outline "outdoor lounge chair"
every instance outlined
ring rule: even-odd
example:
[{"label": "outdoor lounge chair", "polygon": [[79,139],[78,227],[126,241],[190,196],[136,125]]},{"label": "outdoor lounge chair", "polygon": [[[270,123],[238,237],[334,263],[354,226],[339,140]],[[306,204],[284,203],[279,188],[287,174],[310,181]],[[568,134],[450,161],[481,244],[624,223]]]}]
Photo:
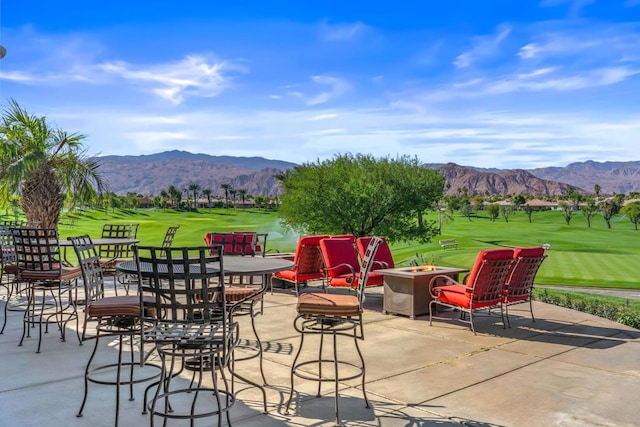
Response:
[{"label": "outdoor lounge chair", "polygon": [[[382,242],[376,253],[376,255],[371,268],[372,270],[395,268],[395,265],[391,251],[385,237],[381,236]],[[356,239],[356,244],[360,258],[363,259],[368,245],[372,238],[373,237],[361,237]]]},{"label": "outdoor lounge chair", "polygon": [[528,300],[532,321],[535,322],[535,318],[533,314],[532,299],[532,294],[535,277],[540,266],[546,257],[543,247],[539,246],[537,247],[523,247],[515,248],[513,255],[515,262],[509,275],[504,289],[503,298],[508,325],[511,327],[508,310],[509,305],[527,302]]},{"label": "outdoor lounge chair", "polygon": [[[360,266],[358,254],[353,242],[350,238],[336,238],[333,237],[320,240],[320,247],[325,268],[325,278],[326,284],[330,287],[339,287],[356,289],[358,285]],[[383,284],[384,276],[374,272],[370,272],[367,276],[367,281],[366,286],[379,286]]]},{"label": "outdoor lounge chair", "polygon": [[[473,322],[473,314],[478,310],[499,307],[504,326],[504,318],[502,306],[504,286],[506,282],[512,266],[515,262],[512,249],[489,249],[479,251],[473,268],[461,284],[447,276],[441,275],[434,276],[430,282],[430,293],[432,299],[430,303],[430,324],[431,326],[436,304],[460,310],[462,315],[469,313],[469,319],[467,322],[462,316],[460,320],[469,323],[472,331],[476,334]],[[443,279],[447,281],[448,285],[440,286],[433,286]]]},{"label": "outdoor lounge chair", "polygon": [[294,265],[292,269],[273,273],[271,280],[271,293],[273,293],[273,280],[275,279],[293,283],[296,295],[299,296],[299,285],[312,280],[322,279],[324,277],[323,262],[319,244],[322,239],[330,237],[327,235],[316,235],[312,236],[305,236],[299,238],[294,258]]}]

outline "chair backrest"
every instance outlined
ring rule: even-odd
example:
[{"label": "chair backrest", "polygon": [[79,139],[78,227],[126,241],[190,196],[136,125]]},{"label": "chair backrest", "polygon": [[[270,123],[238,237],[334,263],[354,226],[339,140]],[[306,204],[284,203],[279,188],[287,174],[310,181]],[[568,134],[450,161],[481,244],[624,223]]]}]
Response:
[{"label": "chair backrest", "polygon": [[[391,251],[385,237],[379,236],[382,240],[379,246],[371,269],[374,270],[390,268],[395,268],[395,265]],[[367,248],[373,237],[365,236],[367,237],[360,237],[356,239],[356,245],[361,259],[363,259]]]},{"label": "chair backrest", "polygon": [[225,255],[248,255],[253,256],[257,255],[264,256],[265,252],[267,233],[247,232],[228,232],[224,233],[218,232],[205,233],[205,245],[223,245]]},{"label": "chair backrest", "polygon": [[0,266],[3,267],[7,265],[14,264],[16,261],[16,255],[14,237],[14,233],[13,229],[6,229],[0,228],[0,247],[1,253]]},{"label": "chair backrest", "polygon": [[481,250],[478,254],[476,261],[467,279],[466,285],[468,288],[467,293],[469,294],[473,304],[492,304],[501,301],[504,285],[514,262],[512,249],[490,249],[488,250]]},{"label": "chair backrest", "polygon": [[[103,227],[101,237],[104,238],[136,238],[139,224],[104,224]],[[132,245],[100,245],[99,250],[100,258],[123,259],[133,258],[133,254]]]},{"label": "chair backrest", "polygon": [[250,253],[244,253],[246,255],[256,255],[265,256],[266,252],[266,248],[268,233],[259,233],[255,231],[233,231],[233,234],[240,235],[244,236],[236,239],[240,241],[240,242],[244,241],[253,243],[252,248],[250,245],[244,244],[245,252],[247,252],[247,248],[251,248]]},{"label": "chair backrest", "polygon": [[141,292],[143,296],[144,320],[156,324],[185,324],[219,322],[226,323],[228,319],[225,301],[223,248],[219,245],[196,247],[166,248],[154,246],[140,246],[134,245],[134,252]]},{"label": "chair backrest", "polygon": [[375,261],[376,254],[383,242],[382,238],[375,236],[369,239],[369,242],[362,258],[362,263],[358,277],[357,296],[361,308],[364,301],[364,291],[371,271]]},{"label": "chair backrest", "polygon": [[173,241],[178,230],[180,226],[169,226],[167,230],[163,239],[162,246],[163,247],[170,247],[173,245]]},{"label": "chair backrest", "polygon": [[320,247],[327,276],[331,278],[352,273],[352,269],[357,272],[360,270],[360,266],[357,252],[353,244],[353,240],[346,238],[336,238],[333,237],[320,240]]},{"label": "chair backrest", "polygon": [[355,245],[356,239],[354,235],[352,234],[341,234],[337,235],[330,235],[327,237],[331,238],[344,239],[350,239],[351,243],[354,245]]},{"label": "chair backrest", "polygon": [[61,272],[62,268],[60,253],[59,241],[57,230],[52,228],[41,228],[19,227],[14,229],[14,239],[15,245],[17,270],[20,272],[27,271],[38,271]]},{"label": "chair backrest", "polygon": [[25,222],[21,220],[0,220],[0,230],[8,230],[19,227],[23,227],[25,224]]},{"label": "chair backrest", "polygon": [[540,246],[536,247],[519,247],[514,250],[513,256],[515,262],[507,279],[505,289],[505,297],[507,300],[512,299],[520,299],[523,297],[529,297],[533,286],[535,277],[540,266],[546,257],[543,247]]},{"label": "chair backrest", "polygon": [[324,263],[322,257],[319,244],[322,239],[330,237],[327,235],[314,235],[310,236],[304,236],[299,238],[294,258],[294,269],[300,274],[309,274],[322,272]]},{"label": "chair backrest", "polygon": [[68,238],[71,241],[75,251],[82,274],[84,285],[86,303],[100,299],[104,297],[104,277],[99,255],[89,235],[82,235]]}]

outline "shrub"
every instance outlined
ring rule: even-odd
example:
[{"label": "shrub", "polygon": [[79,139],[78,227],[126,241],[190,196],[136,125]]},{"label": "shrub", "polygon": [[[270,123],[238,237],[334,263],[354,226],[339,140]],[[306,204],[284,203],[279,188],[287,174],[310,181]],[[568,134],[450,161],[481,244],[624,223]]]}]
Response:
[{"label": "shrub", "polygon": [[621,298],[600,296],[596,296],[588,294],[543,289],[534,291],[534,298],[542,302],[572,309],[605,318],[640,330],[640,305],[636,304],[630,305],[629,300],[625,300]]}]

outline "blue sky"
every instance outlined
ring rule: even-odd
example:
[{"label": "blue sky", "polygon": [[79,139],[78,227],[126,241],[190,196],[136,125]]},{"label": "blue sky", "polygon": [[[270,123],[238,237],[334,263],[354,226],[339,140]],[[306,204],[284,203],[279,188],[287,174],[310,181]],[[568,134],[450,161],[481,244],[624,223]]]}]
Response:
[{"label": "blue sky", "polygon": [[449,162],[480,167],[527,168],[561,166],[580,161],[624,161],[640,159],[640,0],[526,0],[264,1],[223,0],[95,2],[64,0],[37,2],[2,0],[0,4],[0,42],[8,51],[0,63],[0,103],[4,109],[11,97],[34,114],[45,115],[64,130],[86,134],[89,155],[140,155],[175,149],[214,155],[255,156],[301,163],[349,152],[381,156],[414,155],[427,164]]}]

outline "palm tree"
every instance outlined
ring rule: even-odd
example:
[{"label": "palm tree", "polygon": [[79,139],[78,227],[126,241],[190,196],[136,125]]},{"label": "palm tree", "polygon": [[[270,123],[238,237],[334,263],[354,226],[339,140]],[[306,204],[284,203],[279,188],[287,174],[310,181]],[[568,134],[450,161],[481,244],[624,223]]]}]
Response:
[{"label": "palm tree", "polygon": [[248,193],[246,189],[239,189],[238,191],[237,189],[238,196],[239,194],[242,202],[242,207],[244,210],[245,206],[245,201],[248,196]]},{"label": "palm tree", "polygon": [[203,189],[201,193],[207,198],[207,207],[210,208],[211,208],[211,200],[212,190],[208,188],[204,189]]},{"label": "palm tree", "polygon": [[229,205],[229,193],[232,188],[231,184],[225,183],[227,184],[221,184],[221,188],[224,190],[225,200],[225,207],[228,207]]},{"label": "palm tree", "polygon": [[198,192],[200,189],[201,188],[199,184],[193,183],[188,186],[188,190],[194,193],[193,194],[194,209],[197,209],[197,198]]},{"label": "palm tree", "polygon": [[86,136],[79,134],[70,134],[51,125],[44,116],[40,117],[30,114],[14,100],[9,100],[9,106],[2,114],[0,125],[0,202],[5,203],[13,195],[22,195],[22,208],[28,221],[46,228],[56,228],[59,221],[60,214],[65,203],[71,208],[92,200],[106,189],[100,169],[99,159],[86,157],[83,142]]}]

